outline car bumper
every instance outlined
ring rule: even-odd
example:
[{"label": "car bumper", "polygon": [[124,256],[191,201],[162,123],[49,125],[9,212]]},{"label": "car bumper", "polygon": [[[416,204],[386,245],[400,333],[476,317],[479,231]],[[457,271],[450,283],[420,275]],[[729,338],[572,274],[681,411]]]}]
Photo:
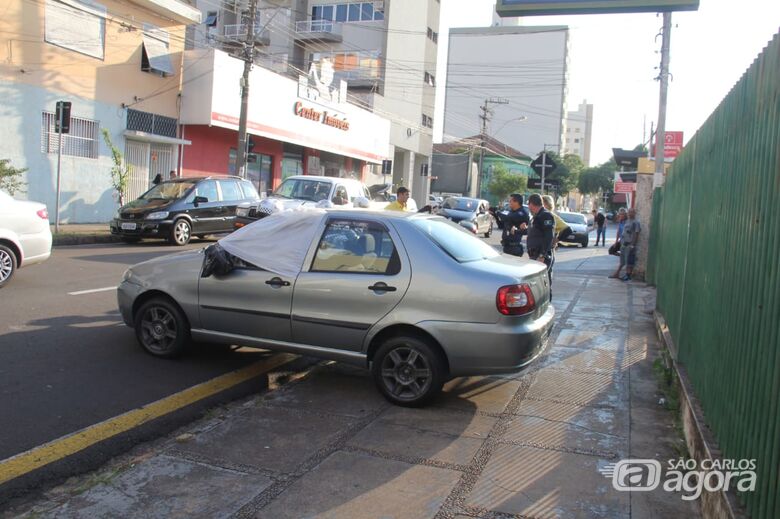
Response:
[{"label": "car bumper", "polygon": [[51,254],[52,240],[52,235],[48,224],[43,231],[32,234],[27,234],[20,237],[21,246],[23,251],[23,258],[19,268],[41,263],[49,258]]},{"label": "car bumper", "polygon": [[588,234],[581,232],[572,232],[565,236],[558,241],[568,243],[580,243],[584,242],[588,240]]},{"label": "car bumper", "polygon": [[255,217],[241,216],[237,216],[234,221],[234,230],[239,229],[254,222],[259,219]]},{"label": "car bumper", "polygon": [[534,361],[546,348],[553,325],[555,311],[553,305],[548,305],[546,311],[536,319],[519,317],[503,317],[500,323],[461,323],[434,321],[429,321],[417,324],[435,337],[444,350],[448,359],[451,377],[511,373],[521,371]]},{"label": "car bumper", "polygon": [[[173,220],[125,220],[113,219],[110,224],[110,234],[126,237],[157,238],[166,238],[170,235],[173,223]],[[134,225],[134,228],[128,228]]]},{"label": "car bumper", "polygon": [[125,324],[131,327],[134,327],[132,312],[133,304],[144,288],[139,285],[125,281],[124,281],[120,283],[117,289],[117,298],[119,311]]}]

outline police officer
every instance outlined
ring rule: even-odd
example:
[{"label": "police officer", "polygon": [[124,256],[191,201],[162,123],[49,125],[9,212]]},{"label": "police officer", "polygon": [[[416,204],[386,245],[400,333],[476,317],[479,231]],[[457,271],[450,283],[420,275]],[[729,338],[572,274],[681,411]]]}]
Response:
[{"label": "police officer", "polygon": [[529,197],[528,204],[529,208],[534,217],[528,229],[527,244],[530,259],[544,262],[548,269],[548,275],[551,286],[552,284],[552,269],[554,262],[554,257],[553,246],[555,222],[553,215],[543,207],[542,197],[537,194],[533,194]]},{"label": "police officer", "polygon": [[502,244],[504,253],[515,256],[522,256],[524,252],[521,240],[523,236],[526,232],[529,221],[529,216],[522,205],[523,197],[519,194],[511,194],[509,204],[510,210],[508,215],[500,217],[503,223],[503,228],[501,244]]}]

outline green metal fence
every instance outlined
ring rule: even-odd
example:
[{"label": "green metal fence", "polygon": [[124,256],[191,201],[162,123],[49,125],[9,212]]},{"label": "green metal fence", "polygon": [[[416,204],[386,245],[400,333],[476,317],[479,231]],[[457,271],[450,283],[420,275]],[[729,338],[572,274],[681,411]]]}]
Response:
[{"label": "green metal fence", "polygon": [[780,518],[780,487],[778,483],[780,456],[780,37],[778,33],[679,156],[667,176],[665,187],[655,193],[648,276],[657,286],[657,307],[666,319],[678,350],[678,360],[685,366],[708,423],[726,459],[757,459],[757,490],[740,495],[751,516],[759,518]]}]

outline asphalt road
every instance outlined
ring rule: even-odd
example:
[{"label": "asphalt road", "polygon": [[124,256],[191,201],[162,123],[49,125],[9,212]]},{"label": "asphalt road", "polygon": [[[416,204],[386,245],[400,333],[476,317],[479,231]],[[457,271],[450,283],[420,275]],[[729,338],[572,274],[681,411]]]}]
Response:
[{"label": "asphalt road", "polygon": [[[181,359],[170,361],[155,358],[143,352],[136,342],[133,330],[122,324],[117,308],[115,288],[127,266],[158,256],[183,250],[155,242],[135,245],[115,244],[56,248],[47,262],[18,271],[12,282],[0,291],[0,430],[0,456],[1,460],[252,363],[266,355],[255,350],[230,351],[203,347]],[[196,240],[186,248],[202,248],[205,242]]]}]

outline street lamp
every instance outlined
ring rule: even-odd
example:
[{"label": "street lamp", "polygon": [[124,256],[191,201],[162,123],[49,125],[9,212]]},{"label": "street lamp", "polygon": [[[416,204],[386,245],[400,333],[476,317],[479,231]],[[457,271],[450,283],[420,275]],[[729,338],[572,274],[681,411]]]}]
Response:
[{"label": "street lamp", "polygon": [[529,118],[528,117],[524,115],[516,118],[510,119],[506,121],[503,125],[499,127],[499,129],[492,133],[496,136],[510,123],[515,122],[520,122],[525,121]]}]

